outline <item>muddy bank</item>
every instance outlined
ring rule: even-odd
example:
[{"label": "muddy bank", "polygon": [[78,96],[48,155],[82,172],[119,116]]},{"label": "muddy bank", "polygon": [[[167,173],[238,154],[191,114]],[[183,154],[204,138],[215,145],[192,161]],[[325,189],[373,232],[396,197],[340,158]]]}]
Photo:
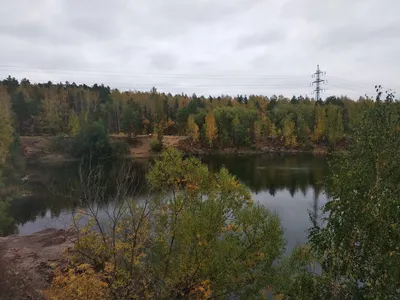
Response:
[{"label": "muddy bank", "polygon": [[72,231],[59,230],[53,229],[47,229],[31,235],[21,236],[11,236],[0,238],[0,299],[42,299],[42,290],[49,287],[54,269],[60,266],[64,266],[68,263],[63,253],[73,247],[74,239],[74,235]]}]

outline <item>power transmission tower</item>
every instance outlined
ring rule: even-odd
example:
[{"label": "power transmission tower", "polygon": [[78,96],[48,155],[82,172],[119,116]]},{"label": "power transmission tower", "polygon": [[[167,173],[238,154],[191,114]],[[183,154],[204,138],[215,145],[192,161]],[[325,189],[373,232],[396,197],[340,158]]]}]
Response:
[{"label": "power transmission tower", "polygon": [[311,86],[314,86],[315,84],[315,88],[313,92],[314,93],[316,94],[316,101],[320,101],[321,99],[320,97],[321,93],[325,90],[320,86],[323,84],[327,84],[327,80],[322,79],[322,77],[326,75],[326,72],[320,70],[320,68],[318,64],[316,72],[311,76],[316,79],[311,83]]}]

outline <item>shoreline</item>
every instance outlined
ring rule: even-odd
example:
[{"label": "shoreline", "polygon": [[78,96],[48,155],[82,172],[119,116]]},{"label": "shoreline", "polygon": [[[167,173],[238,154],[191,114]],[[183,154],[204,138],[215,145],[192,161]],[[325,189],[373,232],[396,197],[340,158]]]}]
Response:
[{"label": "shoreline", "polygon": [[[328,151],[325,149],[322,151],[309,150],[291,149],[267,149],[263,150],[241,149],[231,149],[233,148],[219,150],[201,149],[180,149],[178,146],[177,149],[181,151],[186,155],[210,156],[214,155],[241,156],[248,156],[268,154],[275,155],[288,155],[307,154],[320,156],[324,156],[328,155]],[[79,159],[71,157],[61,154],[54,153],[41,156],[26,156],[27,162],[32,164],[39,163],[49,164],[60,163],[75,162],[79,161]],[[131,159],[148,159],[159,156],[159,153],[153,152],[148,152],[146,153],[140,153],[139,155],[131,154],[124,156],[124,158]]]},{"label": "shoreline", "polygon": [[[327,155],[329,151],[326,146],[314,145],[308,147],[288,148],[282,145],[260,145],[256,148],[234,148],[214,149],[194,147],[186,141],[188,137],[184,136],[163,136],[163,144],[165,148],[174,147],[181,151],[187,155],[251,155],[274,154],[279,155],[289,154],[291,155],[300,154]],[[21,137],[21,144],[24,149],[25,157],[29,163],[58,163],[79,161],[79,159],[72,157],[65,153],[61,153],[55,150],[49,137],[33,136],[31,137]],[[124,157],[134,159],[148,159],[154,157],[160,154],[151,150],[151,143],[155,137],[143,136],[136,136],[140,142],[139,145],[129,147],[129,153]],[[112,136],[113,139],[126,139],[126,136]]]}]

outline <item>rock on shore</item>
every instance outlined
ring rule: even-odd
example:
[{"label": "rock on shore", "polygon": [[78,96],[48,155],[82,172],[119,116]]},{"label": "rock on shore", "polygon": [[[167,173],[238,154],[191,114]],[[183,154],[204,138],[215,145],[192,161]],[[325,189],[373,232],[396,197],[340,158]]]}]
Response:
[{"label": "rock on shore", "polygon": [[31,235],[21,236],[16,235],[0,238],[0,299],[42,299],[41,291],[49,286],[54,269],[67,263],[63,254],[65,250],[69,249],[73,246],[74,238],[73,232],[64,230],[51,229],[47,229]]}]

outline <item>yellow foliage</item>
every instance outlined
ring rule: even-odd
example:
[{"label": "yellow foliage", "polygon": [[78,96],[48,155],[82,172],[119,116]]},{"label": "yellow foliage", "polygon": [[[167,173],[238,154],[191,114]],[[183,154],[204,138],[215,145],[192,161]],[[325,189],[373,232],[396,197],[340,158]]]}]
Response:
[{"label": "yellow foliage", "polygon": [[206,137],[210,147],[212,147],[213,140],[214,141],[217,137],[217,130],[216,121],[213,113],[212,111],[208,113],[205,120],[205,131]]},{"label": "yellow foliage", "polygon": [[82,264],[70,269],[64,273],[59,269],[56,272],[51,287],[47,290],[45,292],[46,299],[53,300],[78,300],[82,299],[95,300],[102,300],[109,297],[108,290],[108,285],[99,274],[97,274],[88,264]]},{"label": "yellow foliage", "polygon": [[323,108],[318,107],[316,108],[315,117],[315,123],[313,137],[313,141],[318,141],[322,138],[325,133],[325,113]]},{"label": "yellow foliage", "polygon": [[210,280],[205,280],[193,288],[189,295],[189,298],[192,299],[202,300],[211,299],[212,297],[212,292],[210,284],[211,283]]},{"label": "yellow foliage", "polygon": [[193,116],[189,116],[188,118],[187,125],[187,134],[192,138],[193,142],[197,142],[199,139],[199,128],[195,121]]},{"label": "yellow foliage", "polygon": [[8,155],[9,149],[11,145],[13,138],[12,134],[13,132],[11,116],[10,98],[8,95],[5,87],[0,86],[0,165],[4,162]]},{"label": "yellow foliage", "polygon": [[283,131],[283,135],[285,143],[285,146],[290,146],[294,147],[297,146],[297,138],[295,132],[295,125],[293,121],[289,119],[287,119],[284,124]]}]

